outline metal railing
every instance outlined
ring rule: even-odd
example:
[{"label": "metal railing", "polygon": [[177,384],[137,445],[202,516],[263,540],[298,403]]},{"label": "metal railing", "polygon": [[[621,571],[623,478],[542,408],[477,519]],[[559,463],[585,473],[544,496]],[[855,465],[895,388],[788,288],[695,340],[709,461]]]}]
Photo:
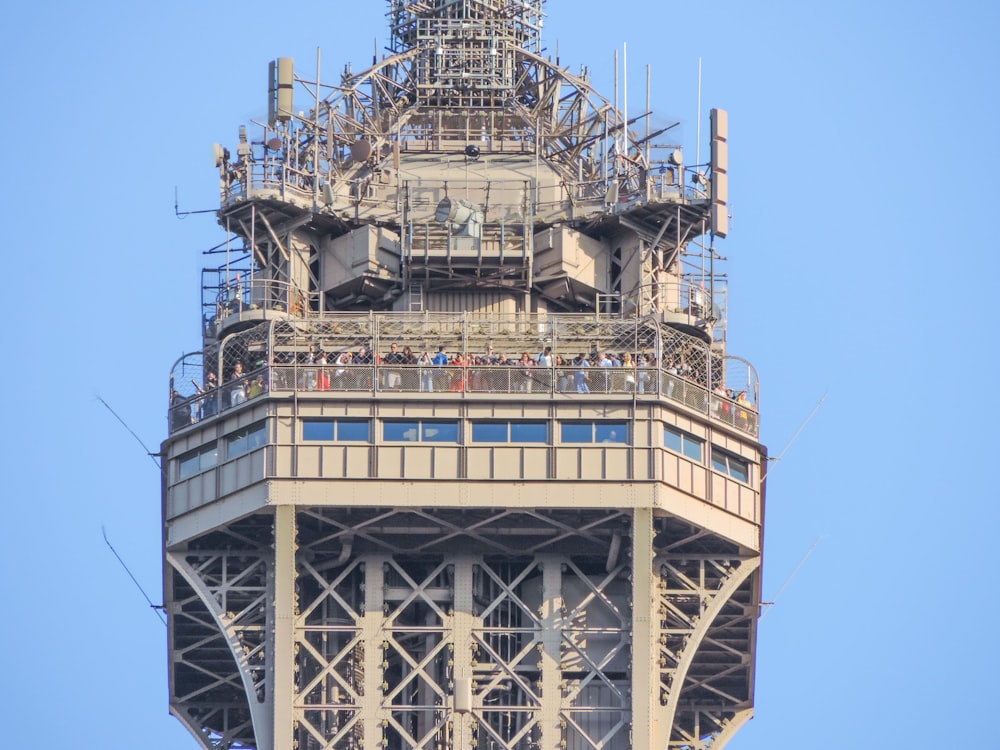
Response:
[{"label": "metal railing", "polygon": [[[521,315],[481,317],[468,313],[374,313],[344,314],[289,320],[268,320],[228,336],[202,353],[186,355],[176,362],[171,373],[170,430],[176,430],[270,392],[412,393],[577,396],[600,394],[618,397],[667,398],[756,436],[757,374],[744,359],[721,354],[705,341],[649,319],[628,319],[575,315]],[[608,367],[597,366],[607,353],[639,364]],[[456,353],[444,357],[448,364],[433,364],[437,351]],[[549,349],[550,367],[534,364]]]}]

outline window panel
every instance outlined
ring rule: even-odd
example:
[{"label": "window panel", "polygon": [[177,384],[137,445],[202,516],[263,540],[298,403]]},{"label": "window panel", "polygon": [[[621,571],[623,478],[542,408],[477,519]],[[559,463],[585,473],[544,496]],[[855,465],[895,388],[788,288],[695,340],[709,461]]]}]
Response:
[{"label": "window panel", "polygon": [[510,442],[515,443],[548,443],[548,423],[544,422],[510,422]]},{"label": "window panel", "polygon": [[593,423],[563,423],[561,426],[561,441],[564,443],[589,443],[593,442]]},{"label": "window panel", "polygon": [[458,422],[422,422],[422,440],[426,442],[458,442]]},{"label": "window panel", "polygon": [[472,425],[472,442],[507,442],[508,436],[508,424],[504,422],[474,422]]},{"label": "window panel", "polygon": [[307,421],[303,422],[303,441],[333,441],[335,433],[335,422],[331,420],[323,421]]},{"label": "window panel", "polygon": [[177,462],[177,480],[185,479],[215,466],[218,460],[217,444],[213,442],[179,458]]},{"label": "window panel", "polygon": [[337,434],[336,438],[338,441],[361,442],[370,442],[370,424],[368,420],[337,420]]},{"label": "window panel", "polygon": [[262,446],[266,443],[266,429],[264,423],[259,423],[233,433],[227,437],[227,443],[226,458],[231,459],[243,455]]},{"label": "window panel", "polygon": [[749,482],[750,465],[748,461],[742,458],[726,452],[713,446],[711,454],[713,468],[720,472],[724,473],[742,482]]},{"label": "window panel", "polygon": [[624,422],[597,422],[594,426],[596,442],[605,443],[628,443],[628,425]]},{"label": "window panel", "polygon": [[509,443],[548,443],[548,422],[506,421],[472,422],[472,442]]},{"label": "window panel", "polygon": [[691,459],[700,462],[703,460],[703,441],[695,436],[680,430],[671,426],[664,426],[664,445],[669,449],[682,454]]},{"label": "window panel", "polygon": [[414,442],[418,441],[420,432],[420,423],[415,421],[411,422],[395,421],[388,421],[383,423],[383,437],[385,441]]}]

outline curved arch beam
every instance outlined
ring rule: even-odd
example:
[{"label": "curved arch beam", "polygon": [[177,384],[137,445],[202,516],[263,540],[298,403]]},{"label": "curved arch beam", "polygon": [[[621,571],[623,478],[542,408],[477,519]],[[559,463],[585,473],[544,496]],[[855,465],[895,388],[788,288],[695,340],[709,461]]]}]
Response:
[{"label": "curved arch beam", "polygon": [[688,642],[681,659],[674,674],[662,720],[664,726],[673,726],[683,690],[683,686],[698,651],[716,618],[726,604],[743,584],[760,566],[760,557],[749,560],[743,560],[738,568],[712,598],[710,604],[701,615],[695,627],[688,636]]},{"label": "curved arch beam", "polygon": [[250,669],[233,627],[230,623],[223,619],[223,613],[211,592],[194,570],[181,556],[172,552],[167,552],[166,559],[169,565],[175,569],[194,590],[224,637],[239,673],[247,699],[247,704],[252,718],[258,750],[268,750],[270,739],[273,734],[270,718],[271,712],[266,710],[270,696],[262,703],[252,699],[256,694],[256,686],[253,682]]}]

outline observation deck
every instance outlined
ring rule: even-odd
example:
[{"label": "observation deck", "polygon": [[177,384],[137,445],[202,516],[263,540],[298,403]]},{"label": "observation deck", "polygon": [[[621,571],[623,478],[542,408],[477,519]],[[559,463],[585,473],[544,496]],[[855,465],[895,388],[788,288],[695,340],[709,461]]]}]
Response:
[{"label": "observation deck", "polygon": [[[366,315],[337,314],[295,320],[279,308],[274,319],[266,320],[267,311],[249,303],[245,309],[230,312],[238,321],[221,320],[219,325],[236,330],[207,351],[183,355],[174,365],[170,378],[172,398],[168,419],[171,433],[261,396],[284,395],[352,398],[487,399],[516,395],[519,399],[666,399],[724,423],[752,437],[757,437],[758,380],[751,364],[657,320],[561,314],[487,319],[465,313],[370,313]],[[550,350],[551,365],[538,366],[537,353]],[[433,359],[442,346],[446,353],[446,364],[435,364]],[[599,357],[606,357],[612,364],[600,366]]]}]

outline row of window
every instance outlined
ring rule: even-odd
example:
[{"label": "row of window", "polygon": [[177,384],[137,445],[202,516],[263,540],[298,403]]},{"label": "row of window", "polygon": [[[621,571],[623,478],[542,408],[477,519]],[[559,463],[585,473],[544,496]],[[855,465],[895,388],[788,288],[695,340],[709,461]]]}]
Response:
[{"label": "row of window", "polygon": [[[671,426],[664,426],[664,446],[700,463],[704,461],[705,441],[697,436],[685,432]],[[750,470],[750,464],[747,460],[723,450],[713,445],[711,449],[711,461],[713,469],[726,474],[742,482],[749,482]]]},{"label": "row of window", "polygon": [[[241,429],[224,437],[221,442],[224,447],[225,460],[236,458],[263,446],[267,443],[266,427],[264,421]],[[179,457],[177,464],[177,479],[184,479],[216,466],[220,459],[219,452],[219,444],[214,441]]]},{"label": "row of window", "polygon": [[[472,422],[471,437],[473,443],[547,444],[549,440],[549,423],[544,421],[505,421],[492,420]],[[401,442],[459,443],[459,422],[455,420],[386,420],[382,422],[384,442]],[[371,419],[336,418],[303,421],[303,440],[326,442],[371,442]],[[629,434],[627,421],[566,421],[559,424],[561,441],[565,444],[596,443],[629,443]],[[222,440],[226,460],[246,454],[266,444],[267,440],[265,423],[260,422],[225,436]],[[664,426],[664,447],[702,464],[705,457],[705,440],[671,426]],[[180,457],[178,461],[178,479],[184,479],[215,466],[220,459],[218,444],[214,441]],[[750,470],[749,461],[712,445],[710,455],[712,468],[743,482],[749,482]]]},{"label": "row of window", "polygon": [[[548,421],[504,421],[491,420],[471,422],[471,442],[476,443],[549,443],[550,430]],[[388,442],[419,442],[460,443],[460,423],[456,420],[383,420],[382,425],[382,440]],[[303,422],[303,441],[371,442],[371,421],[366,419],[343,419],[310,420]],[[629,443],[628,423],[623,421],[576,421],[560,423],[560,438],[562,443]]]}]

